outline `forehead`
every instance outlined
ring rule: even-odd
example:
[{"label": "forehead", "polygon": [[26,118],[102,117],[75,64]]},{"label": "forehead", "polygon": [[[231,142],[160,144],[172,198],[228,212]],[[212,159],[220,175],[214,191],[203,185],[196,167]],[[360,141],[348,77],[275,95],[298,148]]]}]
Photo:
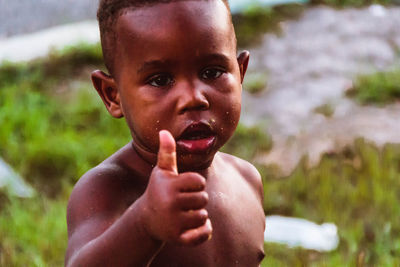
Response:
[{"label": "forehead", "polygon": [[207,50],[215,50],[211,52],[218,52],[229,53],[235,56],[236,52],[236,46],[233,28],[227,8],[223,2],[219,0],[193,0],[191,1],[178,1],[167,3],[162,3],[144,7],[129,11],[120,16],[116,24],[116,42],[117,54],[145,57],[147,53],[158,53],[156,54],[168,53],[172,56],[182,54],[189,51],[196,53]]}]

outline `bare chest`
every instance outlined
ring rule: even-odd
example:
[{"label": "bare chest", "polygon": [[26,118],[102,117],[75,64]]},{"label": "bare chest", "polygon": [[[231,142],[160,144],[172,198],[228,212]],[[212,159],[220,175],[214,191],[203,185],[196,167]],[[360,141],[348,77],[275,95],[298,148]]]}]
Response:
[{"label": "bare chest", "polygon": [[196,247],[181,247],[167,244],[154,260],[151,266],[244,266],[249,267],[254,266],[258,266],[262,258],[263,252],[263,237],[265,217],[260,201],[251,187],[239,177],[230,177],[230,179],[238,179],[231,183],[222,183],[214,185],[209,192],[209,203],[207,207],[213,228],[213,232],[212,239]]}]

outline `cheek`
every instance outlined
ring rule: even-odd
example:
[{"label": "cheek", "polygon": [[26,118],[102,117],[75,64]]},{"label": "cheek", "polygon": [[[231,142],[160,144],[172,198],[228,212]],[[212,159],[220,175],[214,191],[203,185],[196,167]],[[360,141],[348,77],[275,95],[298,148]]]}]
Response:
[{"label": "cheek", "polygon": [[219,133],[221,141],[224,143],[231,137],[236,128],[240,118],[241,104],[241,97],[240,93],[221,94],[220,99],[224,99],[220,103],[216,104],[216,112],[218,120],[216,122],[217,126],[217,130]]},{"label": "cheek", "polygon": [[241,104],[241,102],[236,99],[233,99],[235,100],[229,102],[230,104],[225,106],[225,111],[223,115],[223,123],[225,126],[227,130],[229,130],[234,131],[236,128],[240,118]]},{"label": "cheek", "polygon": [[158,132],[163,129],[164,125],[162,125],[163,119],[155,114],[162,114],[159,110],[161,107],[157,104],[152,104],[146,101],[124,101],[123,106],[124,116],[130,130],[132,138],[136,143],[150,151],[154,152],[158,151],[159,140],[158,139]]}]

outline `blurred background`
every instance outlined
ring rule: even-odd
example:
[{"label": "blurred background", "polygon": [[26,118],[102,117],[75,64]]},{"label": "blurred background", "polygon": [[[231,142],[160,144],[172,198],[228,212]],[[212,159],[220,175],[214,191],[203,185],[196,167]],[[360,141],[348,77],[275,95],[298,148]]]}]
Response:
[{"label": "blurred background", "polygon": [[[242,118],[236,133],[223,150],[246,159],[255,164],[263,177],[265,194],[264,207],[267,225],[264,266],[400,266],[400,2],[396,0],[230,0],[239,48],[249,50],[251,54],[250,66],[244,84]],[[111,118],[90,83],[90,71],[104,69],[95,18],[97,0],[24,0],[12,1],[0,0],[0,266],[62,266],[67,240],[65,213],[68,196],[79,177],[129,141],[130,135],[124,121]],[[277,230],[273,215],[300,218],[319,224],[330,223],[335,245],[325,249],[317,246],[307,247],[302,240],[316,238],[320,234],[293,227]],[[278,242],[270,237],[282,231],[290,234],[291,242]]]}]

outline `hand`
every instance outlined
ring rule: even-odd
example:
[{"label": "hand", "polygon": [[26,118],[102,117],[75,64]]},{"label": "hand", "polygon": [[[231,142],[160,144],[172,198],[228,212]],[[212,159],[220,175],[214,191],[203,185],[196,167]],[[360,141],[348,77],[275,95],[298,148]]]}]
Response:
[{"label": "hand", "polygon": [[143,197],[145,204],[144,221],[147,232],[155,239],[184,245],[197,245],[211,238],[212,228],[208,213],[205,208],[208,202],[208,195],[205,190],[206,181],[204,177],[197,173],[193,172],[189,172],[178,174],[177,167],[175,140],[168,131],[164,130],[159,133],[160,144],[157,164],[154,168],[150,176],[148,185]]}]

